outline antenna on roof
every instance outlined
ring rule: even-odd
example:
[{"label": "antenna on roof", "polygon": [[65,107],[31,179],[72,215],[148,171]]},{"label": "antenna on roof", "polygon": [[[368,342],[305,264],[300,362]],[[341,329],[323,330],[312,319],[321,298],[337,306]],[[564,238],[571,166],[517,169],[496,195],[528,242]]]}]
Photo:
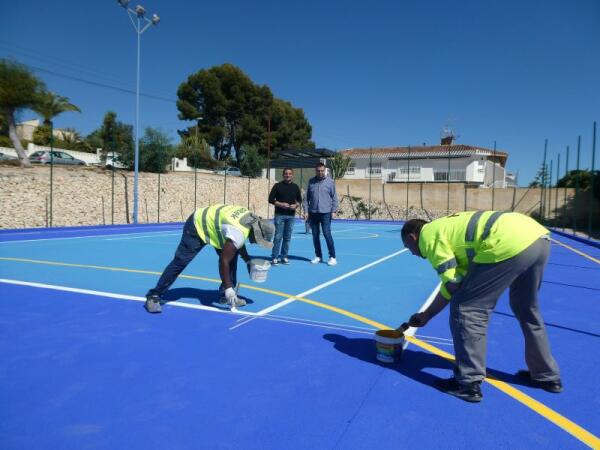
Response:
[{"label": "antenna on roof", "polygon": [[449,118],[446,123],[446,125],[442,128],[441,135],[441,145],[452,145],[453,141],[459,137],[455,134],[451,126],[450,125],[451,119]]}]

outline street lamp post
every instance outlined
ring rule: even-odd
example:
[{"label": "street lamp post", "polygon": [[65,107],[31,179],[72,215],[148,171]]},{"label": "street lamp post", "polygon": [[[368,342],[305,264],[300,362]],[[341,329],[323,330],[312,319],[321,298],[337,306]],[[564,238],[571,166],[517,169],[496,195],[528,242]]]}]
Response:
[{"label": "street lamp post", "polygon": [[200,150],[200,146],[198,138],[198,124],[202,117],[200,116],[193,119],[196,121],[195,132],[195,145],[197,152],[196,156],[194,159],[194,210],[196,210],[197,204],[197,165],[199,157]]},{"label": "street lamp post", "polygon": [[140,81],[140,55],[141,35],[148,29],[150,25],[157,25],[161,19],[157,14],[153,14],[151,20],[145,17],[146,11],[144,7],[137,5],[134,9],[128,8],[129,0],[117,0],[118,4],[126,10],[137,35],[137,58],[136,81],[136,114],[135,137],[134,168],[134,189],[133,220],[134,224],[138,224],[138,184],[139,162],[139,103]]}]

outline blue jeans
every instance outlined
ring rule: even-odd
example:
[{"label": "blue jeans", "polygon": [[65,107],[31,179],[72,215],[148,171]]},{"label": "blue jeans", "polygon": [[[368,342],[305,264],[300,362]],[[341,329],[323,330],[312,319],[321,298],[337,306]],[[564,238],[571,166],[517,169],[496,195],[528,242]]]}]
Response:
[{"label": "blue jeans", "polygon": [[274,243],[272,250],[272,258],[284,258],[288,256],[289,245],[295,221],[295,216],[282,215],[280,214],[274,217],[275,232]]},{"label": "blue jeans", "polygon": [[331,233],[331,213],[309,213],[309,219],[312,231],[313,243],[316,256],[322,259],[322,253],[320,239],[320,230],[319,226],[321,226],[326,242],[330,258],[336,258],[333,239]]},{"label": "blue jeans", "polygon": [[[155,287],[149,290],[146,296],[155,295],[162,296],[175,281],[181,273],[206,244],[200,238],[197,232],[194,222],[194,213],[187,220],[183,228],[181,240],[177,248],[173,259],[164,270]],[[237,265],[238,255],[237,253],[230,265],[230,274],[231,280],[234,286],[236,285]],[[221,250],[215,249],[220,256]],[[219,290],[224,290],[222,284]]]}]

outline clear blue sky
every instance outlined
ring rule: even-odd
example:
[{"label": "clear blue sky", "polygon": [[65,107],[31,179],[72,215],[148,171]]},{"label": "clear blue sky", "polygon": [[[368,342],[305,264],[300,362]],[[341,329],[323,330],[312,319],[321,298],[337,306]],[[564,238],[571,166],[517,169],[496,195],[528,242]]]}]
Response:
[{"label": "clear blue sky", "polygon": [[[176,139],[176,130],[186,125],[177,119],[175,100],[177,86],[195,71],[227,62],[237,65],[257,83],[270,86],[275,95],[303,108],[313,128],[313,139],[319,147],[334,149],[438,143],[442,127],[448,123],[459,136],[458,143],[492,148],[495,139],[499,149],[509,152],[508,169],[519,173],[520,185],[531,181],[541,163],[544,139],[549,138],[549,159],[561,155],[563,171],[566,146],[576,147],[577,135],[582,135],[582,167],[590,167],[592,122],[600,120],[600,2],[596,0],[477,0],[459,1],[437,0],[400,0],[344,1],[340,0],[262,1],[232,0],[225,2],[142,0],[149,14],[156,12],[163,18],[159,26],[148,30],[142,37],[142,92],[169,98],[173,102],[141,98],[141,126],[160,127]],[[135,86],[135,34],[124,10],[113,0],[0,1],[0,57],[14,57],[20,62],[66,75],[134,90]],[[83,114],[67,113],[56,119],[57,127],[73,127],[85,135],[99,126],[106,110],[116,110],[119,119],[133,124],[135,96],[38,71],[48,87],[81,107]]]}]

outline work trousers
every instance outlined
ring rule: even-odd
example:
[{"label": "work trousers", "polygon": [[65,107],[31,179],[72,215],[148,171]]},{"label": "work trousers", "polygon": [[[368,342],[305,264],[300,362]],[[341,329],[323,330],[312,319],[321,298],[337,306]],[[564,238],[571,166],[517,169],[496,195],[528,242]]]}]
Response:
[{"label": "work trousers", "polygon": [[550,251],[550,243],[546,236],[537,240],[518,255],[498,263],[486,264],[472,263],[460,289],[453,296],[450,306],[450,326],[452,333],[456,360],[455,375],[458,382],[464,384],[483,380],[486,375],[486,361],[487,329],[490,316],[501,294],[509,287],[510,306],[521,327],[525,340],[525,360],[533,379],[540,381],[552,381],[560,379],[559,368],[551,353],[544,323],[539,310],[538,299],[538,291],[541,285],[544,270]]},{"label": "work trousers", "polygon": [[[155,287],[149,290],[146,296],[155,295],[162,296],[170,287],[181,273],[206,244],[199,236],[196,229],[194,221],[194,214],[191,214],[184,225],[180,242],[177,248],[173,259],[164,270]],[[236,255],[230,265],[230,276],[234,287],[237,283],[237,265],[238,255]],[[224,286],[221,284],[218,291],[224,291]],[[220,257],[221,250],[215,249]]]}]

